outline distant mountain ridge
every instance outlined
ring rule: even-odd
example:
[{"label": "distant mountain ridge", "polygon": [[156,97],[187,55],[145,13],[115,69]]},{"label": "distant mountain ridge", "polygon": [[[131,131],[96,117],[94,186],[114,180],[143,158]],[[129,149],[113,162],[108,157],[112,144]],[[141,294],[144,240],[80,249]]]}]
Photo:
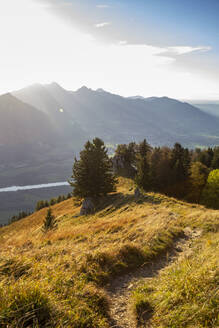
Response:
[{"label": "distant mountain ridge", "polygon": [[219,103],[215,102],[217,103],[211,103],[207,104],[209,103],[199,104],[195,104],[195,106],[199,108],[203,111],[214,116],[219,117]]},{"label": "distant mountain ridge", "polygon": [[[70,91],[66,90],[56,83],[46,84],[47,85],[36,84],[9,94],[0,96],[0,187],[7,187],[15,185],[28,185],[63,181],[67,181],[71,175],[74,157],[77,156],[83,145],[87,140],[97,136],[102,138],[108,147],[115,148],[116,144],[142,140],[146,138],[151,145],[156,146],[164,145],[171,146],[176,142],[180,142],[184,146],[190,147],[219,145],[219,118],[209,114],[187,103],[164,97],[154,97],[146,98],[139,96],[126,98],[100,89],[95,91],[84,86],[76,91]],[[11,210],[14,205],[19,206],[19,201],[12,206],[8,197],[7,201],[2,194],[4,206]],[[33,198],[38,195],[33,195],[27,199],[28,209],[33,206]],[[7,215],[1,206],[0,213],[7,220]]]},{"label": "distant mountain ridge", "polygon": [[128,142],[132,140],[139,141],[146,137],[152,145],[171,145],[177,141],[187,146],[204,145],[208,146],[219,142],[219,119],[215,118],[190,104],[166,97],[156,97],[144,98],[140,96],[126,98],[108,92],[102,89],[98,89],[95,91],[84,86],[76,91],[67,91],[55,82],[47,85],[36,85],[14,92],[13,95],[23,101],[28,103],[49,115],[54,124],[58,121],[61,131],[64,127],[64,134],[71,135],[71,131],[77,129],[76,135],[80,134],[86,138],[97,136],[103,138],[106,142],[115,143]]},{"label": "distant mountain ridge", "polygon": [[[0,96],[0,136],[1,144],[8,145],[13,145],[25,143],[47,143],[51,142],[55,135],[55,129],[53,128],[48,116],[41,111],[29,104],[25,103],[8,93],[4,95]],[[39,128],[40,127],[41,132],[39,135]]]}]

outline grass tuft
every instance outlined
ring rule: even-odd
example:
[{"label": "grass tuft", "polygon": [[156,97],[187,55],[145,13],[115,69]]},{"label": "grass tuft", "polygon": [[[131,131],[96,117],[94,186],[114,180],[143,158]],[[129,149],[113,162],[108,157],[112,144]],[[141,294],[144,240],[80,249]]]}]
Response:
[{"label": "grass tuft", "polygon": [[0,325],[2,328],[7,327],[13,328],[22,327],[22,328],[29,327],[51,327],[52,325],[53,311],[47,296],[44,295],[38,287],[30,287],[25,285],[21,286],[16,285],[6,290],[1,286],[0,293],[1,302],[0,305]]},{"label": "grass tuft", "polygon": [[0,279],[2,275],[3,276],[7,276],[16,279],[18,279],[24,275],[28,274],[30,270],[31,266],[30,263],[24,262],[15,258],[13,259],[11,259],[3,260],[3,264],[0,265]]}]

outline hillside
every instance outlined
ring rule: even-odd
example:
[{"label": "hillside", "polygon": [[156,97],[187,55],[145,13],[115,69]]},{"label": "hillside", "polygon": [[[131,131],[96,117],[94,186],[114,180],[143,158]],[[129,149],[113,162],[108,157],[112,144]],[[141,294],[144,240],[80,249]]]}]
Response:
[{"label": "hillside", "polygon": [[[78,136],[82,135],[86,138],[98,136],[110,143],[127,143],[131,140],[140,141],[146,137],[152,145],[171,145],[178,141],[187,146],[193,147],[199,145],[216,145],[219,141],[219,131],[218,133],[219,120],[189,104],[165,97],[158,98],[158,97],[145,98],[141,97],[130,97],[126,98],[105,91],[101,89],[95,91],[86,87],[81,88],[75,92],[66,90],[56,83],[45,85],[41,85],[37,84],[12,93],[14,96],[36,107],[49,115],[54,122],[61,120],[59,124],[65,127],[64,133],[70,136],[73,129]],[[61,113],[58,111],[62,109]]]},{"label": "hillside", "polygon": [[219,327],[219,296],[218,292],[219,280],[218,264],[219,252],[219,218],[218,211],[208,210],[201,206],[186,203],[159,194],[149,193],[135,200],[133,183],[129,180],[120,179],[117,191],[101,200],[94,215],[79,217],[80,200],[71,199],[56,205],[52,208],[58,222],[58,229],[44,234],[41,229],[46,212],[45,209],[11,225],[0,229],[0,327],[71,327],[75,328],[140,327]]},{"label": "hillside", "polygon": [[38,144],[43,143],[48,144],[54,139],[56,132],[52,126],[48,116],[41,111],[21,101],[9,94],[4,95],[0,96],[0,135],[1,145],[11,146],[12,145],[14,146],[28,144]]},{"label": "hillside", "polygon": [[215,103],[203,103],[195,105],[195,106],[199,108],[203,111],[214,116],[218,117],[219,115],[219,103],[217,102]]},{"label": "hillside", "polygon": [[0,95],[0,148],[1,166],[6,164],[8,168],[13,163],[15,166],[17,162],[32,161],[37,160],[38,156],[42,156],[46,154],[59,142],[61,137],[57,129],[53,125],[48,115],[30,105],[19,100],[10,94]]}]

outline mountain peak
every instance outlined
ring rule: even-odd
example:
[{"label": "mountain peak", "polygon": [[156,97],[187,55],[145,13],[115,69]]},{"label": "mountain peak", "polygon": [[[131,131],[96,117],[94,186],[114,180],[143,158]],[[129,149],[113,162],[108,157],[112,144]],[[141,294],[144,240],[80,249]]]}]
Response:
[{"label": "mountain peak", "polygon": [[95,91],[101,93],[106,93],[106,91],[104,89],[100,88],[99,88]]},{"label": "mountain peak", "polygon": [[46,89],[47,88],[59,90],[65,90],[56,82],[51,82],[53,83],[45,84]]},{"label": "mountain peak", "polygon": [[82,94],[85,93],[92,92],[93,90],[85,86],[83,86],[77,90],[76,93]]}]

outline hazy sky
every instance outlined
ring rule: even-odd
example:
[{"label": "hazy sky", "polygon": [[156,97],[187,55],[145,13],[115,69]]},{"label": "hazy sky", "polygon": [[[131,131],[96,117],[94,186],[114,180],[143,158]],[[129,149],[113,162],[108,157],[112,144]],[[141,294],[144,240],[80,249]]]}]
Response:
[{"label": "hazy sky", "polygon": [[36,82],[45,83],[56,81],[66,88],[73,90],[85,85],[94,89],[101,88],[126,96],[136,95],[149,96],[166,96],[183,99],[219,99],[219,0],[104,0],[1,0],[0,8],[0,93],[20,88]]}]

